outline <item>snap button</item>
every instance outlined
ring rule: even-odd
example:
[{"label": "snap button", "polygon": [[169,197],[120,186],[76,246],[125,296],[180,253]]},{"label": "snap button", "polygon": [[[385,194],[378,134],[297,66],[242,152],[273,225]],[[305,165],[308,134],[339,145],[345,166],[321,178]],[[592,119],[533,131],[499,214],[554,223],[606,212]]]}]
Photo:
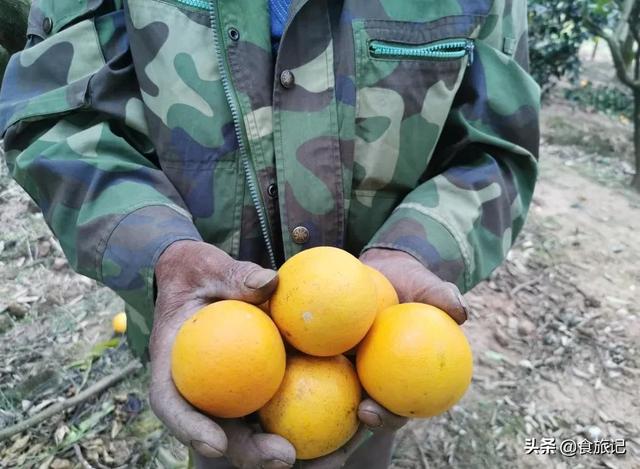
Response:
[{"label": "snap button", "polygon": [[509,37],[505,37],[503,43],[503,52],[508,55],[512,55],[515,51],[517,46],[517,42],[515,38]]},{"label": "snap button", "polygon": [[281,73],[280,78],[281,85],[285,88],[288,89],[292,88],[295,84],[295,77],[291,70],[285,70]]},{"label": "snap button", "polygon": [[53,28],[53,22],[51,18],[49,17],[45,17],[43,21],[42,27],[45,34],[50,34]]},{"label": "snap button", "polygon": [[233,27],[228,30],[228,34],[231,40],[236,41],[238,41],[240,37],[240,35],[239,31],[235,28],[234,29]]},{"label": "snap button", "polygon": [[267,191],[268,195],[272,198],[276,198],[278,194],[277,185],[275,184],[270,184],[267,189]]},{"label": "snap button", "polygon": [[306,227],[302,226],[298,226],[292,230],[291,234],[293,241],[297,244],[304,244],[308,242],[310,237],[309,231]]}]

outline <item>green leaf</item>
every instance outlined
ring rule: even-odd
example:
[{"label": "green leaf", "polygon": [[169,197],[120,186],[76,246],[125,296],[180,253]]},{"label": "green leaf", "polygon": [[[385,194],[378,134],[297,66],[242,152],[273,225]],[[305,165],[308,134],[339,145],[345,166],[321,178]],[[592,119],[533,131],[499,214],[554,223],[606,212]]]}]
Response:
[{"label": "green leaf", "polygon": [[90,353],[90,357],[94,359],[100,358],[106,350],[118,347],[120,343],[120,338],[113,338],[106,341],[96,344],[92,349]]},{"label": "green leaf", "polygon": [[114,403],[108,402],[103,404],[101,409],[93,413],[76,426],[71,427],[69,432],[60,445],[60,448],[66,448],[71,446],[80,440],[98,424],[102,418],[111,413],[115,408]]},{"label": "green leaf", "polygon": [[89,366],[94,361],[101,357],[107,350],[116,348],[120,345],[121,339],[116,337],[103,342],[101,342],[95,345],[94,346],[86,357],[80,360],[71,363],[67,368],[72,368],[76,367],[85,368]]}]

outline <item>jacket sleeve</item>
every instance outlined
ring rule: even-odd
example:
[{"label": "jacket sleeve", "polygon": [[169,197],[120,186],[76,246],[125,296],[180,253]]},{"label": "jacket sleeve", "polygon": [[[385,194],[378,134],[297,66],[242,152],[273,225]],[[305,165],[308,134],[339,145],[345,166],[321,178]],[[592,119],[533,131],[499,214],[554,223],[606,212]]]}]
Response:
[{"label": "jacket sleeve", "polygon": [[377,232],[364,250],[377,247],[402,250],[414,256],[442,279],[456,283],[465,292],[485,278],[502,262],[524,223],[536,181],[539,138],[539,87],[528,74],[528,61],[526,1],[515,1],[507,13],[499,12],[500,20],[489,22],[482,27],[475,43],[475,57],[466,72],[447,119],[430,165],[419,186],[409,193]]},{"label": "jacket sleeve", "polygon": [[129,327],[147,335],[151,324],[154,299],[153,284],[154,264],[168,244],[180,239],[201,239],[177,191],[159,168],[149,140],[136,78],[130,58],[123,13],[112,1],[35,0],[30,15],[27,48],[10,59],[0,93],[0,131],[3,135],[8,166],[11,174],[41,208],[46,221],[58,239],[73,268],[80,273],[97,280],[116,291],[130,306]]}]

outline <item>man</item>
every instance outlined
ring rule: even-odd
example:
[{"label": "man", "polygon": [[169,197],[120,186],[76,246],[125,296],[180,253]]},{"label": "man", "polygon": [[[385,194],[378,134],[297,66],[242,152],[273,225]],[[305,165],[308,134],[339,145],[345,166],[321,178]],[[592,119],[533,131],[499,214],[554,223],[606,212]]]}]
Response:
[{"label": "man", "polygon": [[[527,73],[526,3],[522,0],[290,0],[35,0],[30,14],[27,49],[11,58],[0,94],[0,120],[11,173],[39,205],[74,268],[114,289],[128,304],[130,346],[138,355],[148,354],[151,363],[150,406],[176,437],[196,452],[198,467],[288,468],[295,462],[295,449],[281,437],[261,433],[251,421],[212,419],[195,411],[178,394],[170,377],[170,349],[178,326],[198,308],[216,299],[235,298],[258,304],[268,299],[277,284],[276,268],[286,259],[309,246],[332,245],[347,249],[389,277],[403,301],[421,301],[441,307],[461,324],[468,314],[459,290],[467,291],[499,265],[523,225],[536,177],[539,90]],[[394,430],[405,422],[367,399],[358,410],[364,428],[341,450],[302,467],[388,467]]]}]

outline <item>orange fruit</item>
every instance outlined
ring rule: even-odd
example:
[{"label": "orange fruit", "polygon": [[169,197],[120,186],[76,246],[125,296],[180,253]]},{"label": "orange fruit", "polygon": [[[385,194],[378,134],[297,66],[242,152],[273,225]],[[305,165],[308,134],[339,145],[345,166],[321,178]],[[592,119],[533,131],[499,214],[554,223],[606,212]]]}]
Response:
[{"label": "orange fruit", "polygon": [[172,375],[174,383],[184,398],[201,411],[216,417],[231,418],[246,416],[262,407],[276,392],[284,376],[286,360],[284,344],[276,326],[266,314],[257,307],[240,301],[227,300],[214,303],[200,310],[183,324],[176,337],[172,351]]},{"label": "orange fruit", "polygon": [[299,355],[288,356],[285,376],[280,388],[274,397],[258,412],[263,428],[268,432],[280,435],[293,444],[298,459],[312,459],[326,455],[343,446],[355,433],[359,425],[357,411],[361,398],[361,388],[354,368],[350,361],[341,355],[330,357],[314,357]]},{"label": "orange fruit", "polygon": [[468,342],[461,329],[449,315],[434,306],[416,303],[408,303],[390,307],[379,313],[371,329],[358,348],[356,359],[358,374],[362,385],[372,398],[394,413],[407,417],[430,417],[443,413],[455,404],[464,394],[470,383],[472,375],[472,353]]},{"label": "orange fruit", "polygon": [[345,352],[360,342],[372,324],[377,311],[376,289],[373,280],[366,267],[356,258],[345,251],[331,247],[317,247],[302,252],[287,260],[279,270],[279,279],[278,286],[270,301],[271,316],[288,342],[302,352],[316,356],[334,356]]},{"label": "orange fruit", "polygon": [[380,312],[391,306],[399,304],[399,299],[397,293],[389,280],[379,271],[371,266],[365,265],[373,278],[376,288],[376,295],[378,306],[376,311]]},{"label": "orange fruit", "polygon": [[125,312],[120,312],[113,316],[112,325],[113,329],[116,334],[125,334],[127,327],[127,317]]}]

